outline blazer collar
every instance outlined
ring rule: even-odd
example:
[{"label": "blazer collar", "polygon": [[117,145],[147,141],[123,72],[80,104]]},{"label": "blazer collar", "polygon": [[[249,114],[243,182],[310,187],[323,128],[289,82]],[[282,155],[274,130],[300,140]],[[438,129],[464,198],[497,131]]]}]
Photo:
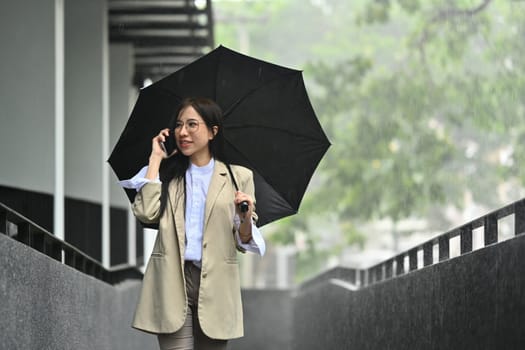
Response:
[{"label": "blazer collar", "polygon": [[[226,166],[222,161],[215,160],[215,165],[208,189],[205,208],[204,227],[204,231],[206,231],[206,227],[211,213],[218,197],[228,180],[228,171]],[[184,197],[185,189],[184,187],[185,181],[182,180],[178,181],[172,181],[169,186],[170,201],[172,205],[172,208],[175,208],[174,219],[177,230],[180,233],[185,232],[185,195]],[[179,238],[183,244],[184,235],[179,236]]]},{"label": "blazer collar", "polygon": [[211,213],[213,208],[220,193],[224,187],[227,181],[227,175],[228,173],[226,165],[222,161],[215,160],[215,165],[208,190],[206,201],[204,223],[204,233],[206,230],[207,224]]},{"label": "blazer collar", "polygon": [[184,180],[180,180],[178,181],[171,181],[168,191],[169,195],[169,200],[171,204],[171,208],[174,212],[173,217],[174,224],[177,232],[179,242],[179,246],[182,250],[181,253],[184,257],[185,237],[185,195]]}]

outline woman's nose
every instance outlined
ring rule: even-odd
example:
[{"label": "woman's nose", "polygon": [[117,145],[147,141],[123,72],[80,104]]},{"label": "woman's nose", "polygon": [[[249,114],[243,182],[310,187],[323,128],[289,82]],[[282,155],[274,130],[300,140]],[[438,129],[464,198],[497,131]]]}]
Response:
[{"label": "woman's nose", "polygon": [[180,129],[179,132],[180,135],[185,135],[189,132],[187,132],[186,124],[183,124]]}]

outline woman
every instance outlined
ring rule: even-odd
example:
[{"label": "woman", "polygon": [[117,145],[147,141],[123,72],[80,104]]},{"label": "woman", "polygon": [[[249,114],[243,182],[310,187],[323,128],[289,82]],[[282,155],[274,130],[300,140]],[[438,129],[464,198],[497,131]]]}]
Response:
[{"label": "woman", "polygon": [[[226,164],[220,161],[222,137],[222,113],[219,106],[211,100],[202,98],[191,98],[183,101],[173,129],[167,128],[162,130],[153,138],[149,165],[130,181],[138,184],[138,192],[132,206],[136,218],[145,223],[158,223],[159,230],[149,262],[145,272],[142,289],[133,323],[134,328],[157,334],[161,349],[226,349],[227,340],[243,336],[243,320],[237,254],[237,250],[249,250],[263,255],[265,247],[261,236],[254,224],[257,217],[254,211],[254,185],[251,171],[241,166],[230,166],[231,174]],[[171,137],[175,138],[177,149],[168,155],[163,146]],[[241,212],[238,205],[243,202],[248,202],[248,210]],[[240,190],[235,190],[234,179]]]}]

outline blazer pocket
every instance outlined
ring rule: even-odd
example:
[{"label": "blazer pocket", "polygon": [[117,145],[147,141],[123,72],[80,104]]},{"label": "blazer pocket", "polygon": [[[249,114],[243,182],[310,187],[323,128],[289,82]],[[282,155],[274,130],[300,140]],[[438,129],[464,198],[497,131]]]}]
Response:
[{"label": "blazer pocket", "polygon": [[226,240],[227,247],[226,248],[225,253],[226,251],[225,258],[225,262],[229,264],[237,264],[238,262],[237,252],[237,248],[234,235],[231,238]]},{"label": "blazer pocket", "polygon": [[155,251],[151,253],[150,257],[153,258],[163,258],[164,256],[165,255],[161,252],[155,252]]},{"label": "blazer pocket", "polygon": [[238,262],[236,245],[232,242],[228,244],[228,247],[227,252],[225,258],[226,263],[233,264],[239,263]]},{"label": "blazer pocket", "polygon": [[236,255],[234,256],[226,257],[226,260],[225,258],[226,263],[231,264],[238,264],[238,259]]},{"label": "blazer pocket", "polygon": [[162,234],[160,230],[157,233],[153,247],[152,252],[150,256],[152,258],[162,258],[164,255],[164,248],[162,238]]}]

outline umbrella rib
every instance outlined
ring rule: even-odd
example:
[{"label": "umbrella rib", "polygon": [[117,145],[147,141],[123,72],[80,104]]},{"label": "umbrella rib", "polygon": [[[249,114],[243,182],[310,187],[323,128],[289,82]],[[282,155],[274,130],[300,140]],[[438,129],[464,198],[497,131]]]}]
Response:
[{"label": "umbrella rib", "polygon": [[247,123],[247,124],[232,125],[228,125],[224,127],[228,130],[238,129],[253,128],[259,128],[269,130],[277,130],[279,131],[290,135],[303,137],[305,139],[320,141],[323,141],[329,144],[330,144],[325,135],[322,135],[325,137],[320,137],[318,138],[303,134],[292,132],[292,131],[288,129],[269,126],[255,124],[251,124]]},{"label": "umbrella rib", "polygon": [[274,81],[286,78],[291,75],[295,74],[300,73],[300,71],[294,70],[292,71],[278,76],[273,79],[270,80],[265,82],[259,86],[253,89],[244,95],[237,99],[237,101],[232,104],[223,114],[224,118],[225,118],[230,114],[233,109],[249,96],[270,83],[274,82]]},{"label": "umbrella rib", "polygon": [[[229,140],[225,139],[225,141],[229,143],[232,148],[234,149],[246,159],[247,163],[249,163],[252,170],[252,171],[256,171],[258,175],[259,176],[270,186],[275,190],[274,184],[261,174],[260,170],[250,161],[245,157],[243,152],[242,152],[232,143]],[[292,211],[295,210],[291,204],[290,204],[286,198],[282,197],[284,203],[285,202],[288,206],[288,208],[292,210]]]},{"label": "umbrella rib", "polygon": [[[251,169],[257,172],[258,176],[259,176],[270,186],[275,189],[275,184],[269,179],[262,175],[262,174],[259,168],[253,163],[252,163],[242,150],[241,150],[233,143],[226,137],[225,136],[225,140],[238,154],[242,155],[242,156]],[[319,145],[314,149],[319,150],[323,150],[323,154],[327,149],[329,145],[330,144],[326,145]],[[295,210],[293,206],[284,198],[286,197],[282,197],[283,201],[288,205],[291,210]],[[302,199],[302,195],[299,201],[300,203]]]}]

